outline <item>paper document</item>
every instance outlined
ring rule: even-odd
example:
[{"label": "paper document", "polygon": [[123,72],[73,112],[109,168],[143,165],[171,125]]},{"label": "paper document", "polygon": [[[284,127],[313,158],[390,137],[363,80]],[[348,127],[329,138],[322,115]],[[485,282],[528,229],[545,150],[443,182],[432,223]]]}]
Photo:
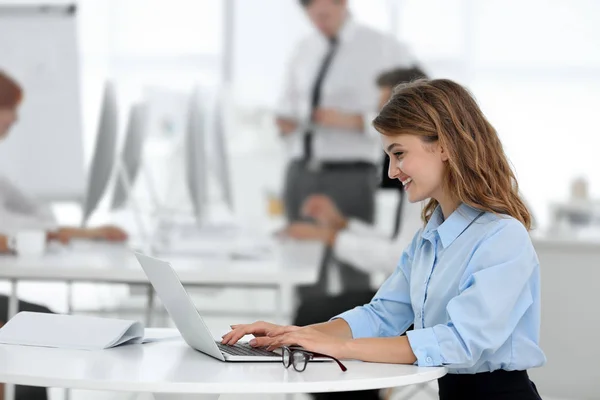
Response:
[{"label": "paper document", "polygon": [[20,312],[11,319],[0,330],[0,343],[5,344],[88,350],[101,350],[125,344],[133,344],[142,343],[144,335],[144,327],[142,323],[137,321],[76,315],[67,315],[25,312]]}]

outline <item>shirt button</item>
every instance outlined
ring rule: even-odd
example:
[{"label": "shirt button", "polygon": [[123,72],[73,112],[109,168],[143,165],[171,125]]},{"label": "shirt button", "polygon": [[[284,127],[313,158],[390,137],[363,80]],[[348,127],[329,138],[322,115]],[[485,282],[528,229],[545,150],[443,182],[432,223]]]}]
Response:
[{"label": "shirt button", "polygon": [[431,357],[427,357],[426,360],[428,363],[432,363],[432,361],[433,361]]},{"label": "shirt button", "polygon": [[420,312],[417,312],[416,315],[417,318],[420,318],[421,314]]}]

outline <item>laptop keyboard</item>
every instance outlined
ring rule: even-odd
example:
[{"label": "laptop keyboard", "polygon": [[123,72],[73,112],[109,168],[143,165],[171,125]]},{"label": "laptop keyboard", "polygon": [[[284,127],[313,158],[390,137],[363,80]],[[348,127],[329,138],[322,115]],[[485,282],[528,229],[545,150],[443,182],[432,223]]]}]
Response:
[{"label": "laptop keyboard", "polygon": [[268,351],[262,348],[256,348],[252,347],[247,343],[237,343],[233,346],[229,345],[225,345],[219,342],[216,342],[220,350],[225,353],[232,355],[238,356],[242,356],[281,357],[281,355],[274,352]]}]

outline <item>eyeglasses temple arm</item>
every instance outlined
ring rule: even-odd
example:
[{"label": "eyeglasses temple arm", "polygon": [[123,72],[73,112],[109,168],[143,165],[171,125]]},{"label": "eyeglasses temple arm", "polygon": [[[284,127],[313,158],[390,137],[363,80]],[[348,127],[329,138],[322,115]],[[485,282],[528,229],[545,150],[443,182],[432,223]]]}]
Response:
[{"label": "eyeglasses temple arm", "polygon": [[319,357],[323,357],[331,359],[335,361],[339,366],[342,370],[342,371],[346,372],[347,371],[347,367],[340,361],[336,358],[325,354],[317,353],[312,352],[313,357],[315,356]]}]

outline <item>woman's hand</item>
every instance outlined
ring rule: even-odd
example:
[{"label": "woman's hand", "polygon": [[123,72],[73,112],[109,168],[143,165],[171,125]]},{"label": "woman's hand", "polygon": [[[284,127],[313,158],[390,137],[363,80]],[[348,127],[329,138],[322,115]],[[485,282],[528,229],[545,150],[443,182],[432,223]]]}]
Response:
[{"label": "woman's hand", "polygon": [[250,345],[254,347],[265,347],[270,351],[283,346],[291,346],[295,345],[300,346],[306,350],[338,358],[345,358],[347,353],[347,345],[351,339],[330,335],[319,331],[308,325],[307,327],[283,327],[283,329],[276,330],[265,336],[256,338],[250,341]]},{"label": "woman's hand", "polygon": [[259,321],[251,324],[232,325],[232,331],[223,336],[222,341],[223,344],[232,345],[236,343],[245,335],[251,334],[256,337],[249,342],[252,347],[264,347],[270,351],[283,346],[290,346],[295,345],[300,346],[306,350],[331,356],[337,358],[344,358],[346,351],[346,345],[351,339],[329,335],[309,326],[305,327],[276,325],[262,321]]},{"label": "woman's hand", "polygon": [[251,324],[245,324],[231,325],[231,331],[224,335],[223,335],[221,343],[228,345],[234,345],[244,336],[250,334],[254,335],[257,338],[266,336],[273,332],[281,332],[294,329],[299,329],[299,327],[291,326],[282,326],[262,321],[258,321]]}]

